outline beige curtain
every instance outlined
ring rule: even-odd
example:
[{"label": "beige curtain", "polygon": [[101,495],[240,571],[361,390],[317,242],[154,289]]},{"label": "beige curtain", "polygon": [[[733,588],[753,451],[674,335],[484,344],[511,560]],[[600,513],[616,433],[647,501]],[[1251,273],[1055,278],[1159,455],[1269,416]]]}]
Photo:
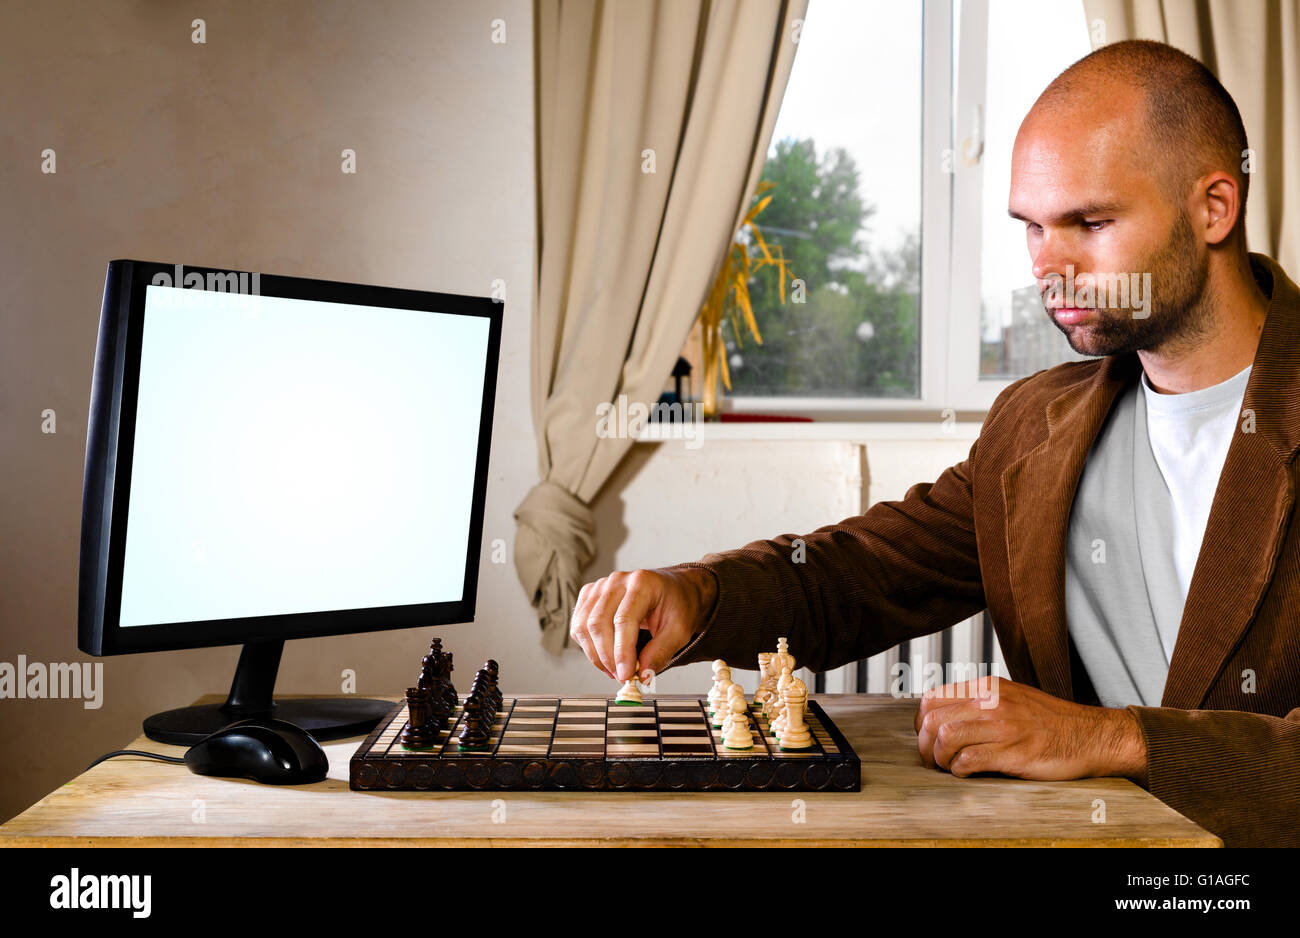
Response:
[{"label": "beige curtain", "polygon": [[1272,256],[1293,278],[1300,275],[1300,162],[1295,156],[1300,150],[1300,0],[1083,0],[1094,45],[1134,38],[1162,40],[1198,58],[1218,77],[1239,106],[1255,161],[1247,204],[1247,239],[1251,249]]},{"label": "beige curtain", "polygon": [[807,0],[538,0],[535,4],[538,225],[538,265],[532,333],[531,397],[539,445],[539,482],[516,509],[515,563],[519,579],[539,615],[545,647],[556,652],[568,643],[568,620],[596,541],[589,503],[626,453],[632,441],[597,437],[597,406],[626,394],[628,402],[655,403],[756,187],[794,55]]}]

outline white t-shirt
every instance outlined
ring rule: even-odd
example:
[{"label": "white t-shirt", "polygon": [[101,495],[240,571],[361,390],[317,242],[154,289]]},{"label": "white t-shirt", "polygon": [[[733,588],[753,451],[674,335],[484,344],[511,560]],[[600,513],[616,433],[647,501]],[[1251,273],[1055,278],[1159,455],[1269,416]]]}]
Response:
[{"label": "white t-shirt", "polygon": [[[1179,394],[1162,394],[1154,390],[1143,372],[1141,384],[1145,397],[1148,433],[1153,453],[1169,491],[1172,503],[1174,532],[1174,558],[1182,598],[1185,602],[1221,471],[1236,428],[1251,368],[1247,367],[1231,378],[1214,386]],[[1173,638],[1161,633],[1167,659],[1173,656]]]}]

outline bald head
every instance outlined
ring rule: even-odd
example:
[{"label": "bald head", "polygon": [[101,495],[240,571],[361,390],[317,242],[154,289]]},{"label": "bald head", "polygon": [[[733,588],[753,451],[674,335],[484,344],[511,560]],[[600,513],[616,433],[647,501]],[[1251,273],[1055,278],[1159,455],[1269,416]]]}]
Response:
[{"label": "bald head", "polygon": [[1167,44],[1144,40],[1129,40],[1103,46],[1066,69],[1043,91],[1026,119],[1026,126],[1044,120],[1084,126],[1110,122],[1125,133],[1134,156],[1156,171],[1163,189],[1172,200],[1183,200],[1193,182],[1216,170],[1230,173],[1239,185],[1241,209],[1236,230],[1243,230],[1249,175],[1242,169],[1247,142],[1244,126],[1235,102],[1212,72],[1196,59]]}]

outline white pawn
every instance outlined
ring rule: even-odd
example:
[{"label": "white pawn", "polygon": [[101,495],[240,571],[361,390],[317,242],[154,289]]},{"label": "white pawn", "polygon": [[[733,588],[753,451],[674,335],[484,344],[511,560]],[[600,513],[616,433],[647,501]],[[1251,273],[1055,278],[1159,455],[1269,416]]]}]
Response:
[{"label": "white pawn", "polygon": [[727,704],[729,691],[732,686],[737,686],[730,680],[731,672],[725,665],[718,670],[718,698],[712,712],[714,726],[720,726],[728,708]]},{"label": "white pawn", "polygon": [[720,731],[720,735],[725,736],[731,721],[731,710],[730,701],[732,696],[730,688],[739,686],[734,684],[728,687],[727,692],[719,702],[715,714],[715,725],[719,727]]},{"label": "white pawn", "polygon": [[791,670],[787,667],[782,670],[774,701],[778,711],[771,725],[772,735],[779,740],[784,732],[786,715],[784,705],[784,694],[786,689],[794,679]]},{"label": "white pawn", "polygon": [[643,698],[635,675],[625,683],[617,694],[615,698],[616,703],[635,704],[642,704]]},{"label": "white pawn", "polygon": [[747,750],[753,748],[753,739],[748,718],[746,714],[747,706],[742,692],[739,696],[733,694],[730,699],[730,708],[729,727],[723,738],[724,748],[734,750]]},{"label": "white pawn", "polygon": [[803,716],[808,694],[806,686],[802,680],[796,678],[789,683],[784,692],[785,705],[784,718],[784,728],[780,742],[780,748],[784,750],[803,750],[812,748],[813,741]]},{"label": "white pawn", "polygon": [[748,711],[748,706],[743,689],[738,683],[732,683],[728,689],[727,699],[721,706],[721,712],[724,714],[721,727],[724,737],[727,732],[734,718],[735,702],[739,700],[742,711]]},{"label": "white pawn", "polygon": [[714,714],[723,701],[723,690],[719,675],[722,670],[727,670],[729,679],[730,672],[724,660],[716,659],[712,664],[712,671],[714,679],[712,687],[707,696],[709,713]]}]

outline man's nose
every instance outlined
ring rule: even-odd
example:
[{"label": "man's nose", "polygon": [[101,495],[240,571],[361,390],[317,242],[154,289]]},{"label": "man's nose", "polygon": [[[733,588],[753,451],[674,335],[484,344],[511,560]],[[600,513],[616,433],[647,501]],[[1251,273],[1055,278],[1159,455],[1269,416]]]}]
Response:
[{"label": "man's nose", "polygon": [[1039,282],[1044,287],[1046,282],[1057,277],[1065,278],[1071,268],[1077,270],[1068,244],[1059,236],[1045,234],[1038,245],[1038,249],[1033,258],[1033,275]]}]

